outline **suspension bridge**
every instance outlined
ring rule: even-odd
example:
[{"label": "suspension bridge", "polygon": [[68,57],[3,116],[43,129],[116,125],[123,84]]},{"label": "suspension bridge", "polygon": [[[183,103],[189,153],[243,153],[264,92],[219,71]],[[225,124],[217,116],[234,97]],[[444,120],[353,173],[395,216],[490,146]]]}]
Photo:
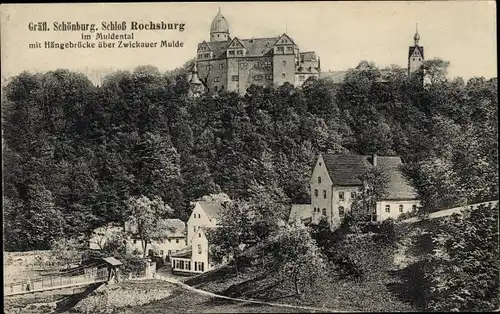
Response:
[{"label": "suspension bridge", "polygon": [[94,264],[86,266],[82,266],[54,276],[29,279],[21,282],[16,282],[4,285],[4,296],[8,296],[30,294],[47,291],[87,286],[92,284],[109,282],[116,279],[116,267],[122,263],[113,258],[104,258],[102,263]]}]

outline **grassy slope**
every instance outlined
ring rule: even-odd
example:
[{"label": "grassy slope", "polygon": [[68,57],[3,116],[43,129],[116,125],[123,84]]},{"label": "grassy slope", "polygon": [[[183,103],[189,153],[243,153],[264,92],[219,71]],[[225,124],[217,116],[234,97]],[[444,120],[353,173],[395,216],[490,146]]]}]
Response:
[{"label": "grassy slope", "polygon": [[393,275],[392,263],[388,263],[384,269],[376,269],[366,280],[358,281],[339,278],[333,271],[330,278],[320,278],[318,287],[302,296],[295,295],[291,283],[287,280],[283,281],[279,279],[275,271],[264,271],[257,265],[248,268],[236,276],[235,269],[229,266],[188,279],[186,283],[197,288],[227,296],[254,299],[282,303],[320,307],[325,307],[341,311],[416,311],[415,307],[408,302],[396,291],[404,284],[397,276]]}]

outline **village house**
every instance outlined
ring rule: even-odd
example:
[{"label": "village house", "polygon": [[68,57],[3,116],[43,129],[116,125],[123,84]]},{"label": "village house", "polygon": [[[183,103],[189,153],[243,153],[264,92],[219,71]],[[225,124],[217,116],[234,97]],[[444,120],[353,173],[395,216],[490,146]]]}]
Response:
[{"label": "village house", "polygon": [[206,272],[214,267],[209,255],[210,236],[209,229],[220,226],[219,215],[228,202],[220,201],[198,201],[194,203],[194,207],[187,224],[187,247],[171,256],[172,271],[175,273],[184,273],[189,274]]},{"label": "village house", "polygon": [[[160,219],[158,222],[158,229],[160,229],[163,236],[161,240],[154,240],[147,244],[147,256],[158,256],[168,260],[172,254],[183,249],[187,246],[186,239],[186,226],[184,222],[179,219]],[[131,234],[126,241],[127,241],[127,247],[139,254],[144,254],[144,253],[141,241],[135,230],[134,225],[126,224],[126,230],[128,234]]]},{"label": "village house", "polygon": [[345,215],[351,211],[352,202],[363,183],[359,178],[365,171],[373,167],[381,167],[389,178],[387,190],[387,197],[377,202],[374,217],[374,221],[381,221],[390,218],[397,218],[400,214],[416,210],[420,203],[414,190],[405,180],[399,168],[403,164],[400,156],[381,156],[373,155],[337,154],[328,153],[319,155],[315,164],[310,181],[311,204],[293,204],[290,215],[288,220],[300,219],[306,223],[316,224],[325,216],[332,230],[337,228]]}]

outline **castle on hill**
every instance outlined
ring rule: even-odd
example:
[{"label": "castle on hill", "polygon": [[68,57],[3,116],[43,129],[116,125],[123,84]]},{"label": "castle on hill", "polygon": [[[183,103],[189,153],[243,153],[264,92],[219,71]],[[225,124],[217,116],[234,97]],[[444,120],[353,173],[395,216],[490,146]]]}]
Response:
[{"label": "castle on hill", "polygon": [[[228,22],[219,9],[219,11],[211,23],[210,32],[210,40],[199,43],[197,49],[197,57],[188,77],[191,87],[191,96],[197,96],[208,91],[230,91],[245,94],[247,89],[252,85],[263,86],[277,86],[288,83],[296,87],[300,86],[310,77],[331,79],[336,83],[341,83],[348,71],[337,71],[321,72],[320,57],[313,51],[301,52],[298,46],[292,37],[285,33],[276,37],[244,39],[230,36],[230,30]],[[418,70],[424,61],[424,49],[419,44],[420,36],[417,29],[414,38],[414,45],[409,47],[408,64],[408,75]]]}]

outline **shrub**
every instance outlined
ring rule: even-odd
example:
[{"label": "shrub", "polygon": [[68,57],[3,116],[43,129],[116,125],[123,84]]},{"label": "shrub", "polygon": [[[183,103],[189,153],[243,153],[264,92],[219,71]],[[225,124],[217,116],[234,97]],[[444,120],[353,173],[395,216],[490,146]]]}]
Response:
[{"label": "shrub", "polygon": [[499,280],[498,206],[492,208],[482,205],[477,210],[465,209],[462,216],[456,215],[434,222],[432,238],[434,245],[432,253],[427,256],[424,265],[425,269],[422,273],[424,285],[423,302],[428,310],[437,311],[486,311],[498,308]]}]

